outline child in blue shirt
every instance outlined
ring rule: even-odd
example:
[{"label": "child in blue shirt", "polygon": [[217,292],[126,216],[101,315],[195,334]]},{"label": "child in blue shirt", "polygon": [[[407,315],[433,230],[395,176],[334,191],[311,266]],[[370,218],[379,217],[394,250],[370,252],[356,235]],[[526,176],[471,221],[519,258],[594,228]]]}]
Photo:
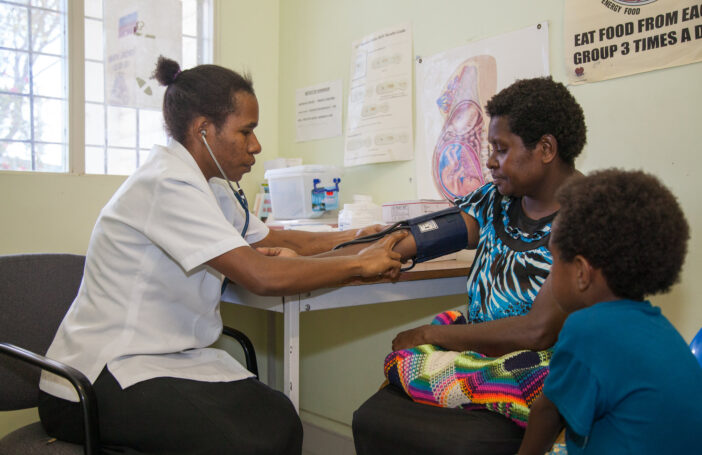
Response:
[{"label": "child in blue shirt", "polygon": [[645,296],[666,292],[678,279],[686,253],[689,227],[675,197],[653,176],[640,172],[629,172],[611,169],[570,181],[559,193],[560,210],[554,222],[549,248],[554,258],[548,282],[559,305],[569,315],[559,335],[542,393],[532,407],[527,429],[519,454],[542,454],[548,451],[564,424],[568,454],[629,454],[698,453],[702,448],[702,370],[682,337],[657,307],[644,300]]}]

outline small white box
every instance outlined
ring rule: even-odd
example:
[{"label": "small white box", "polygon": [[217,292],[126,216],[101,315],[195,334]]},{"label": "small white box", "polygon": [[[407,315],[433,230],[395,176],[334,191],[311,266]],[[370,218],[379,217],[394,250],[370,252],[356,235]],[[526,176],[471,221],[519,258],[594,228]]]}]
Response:
[{"label": "small white box", "polygon": [[448,208],[453,204],[446,200],[440,200],[420,199],[422,200],[398,201],[382,204],[382,218],[384,223],[393,223],[416,217]]},{"label": "small white box", "polygon": [[[322,216],[326,211],[338,209],[338,185],[340,181],[341,172],[336,166],[316,165],[304,165],[291,167],[267,170],[263,176],[268,180],[271,199],[272,214],[275,219],[297,219],[316,218]],[[317,194],[321,188],[326,188],[325,195],[321,204],[317,200],[313,206],[313,190],[317,187]]]}]

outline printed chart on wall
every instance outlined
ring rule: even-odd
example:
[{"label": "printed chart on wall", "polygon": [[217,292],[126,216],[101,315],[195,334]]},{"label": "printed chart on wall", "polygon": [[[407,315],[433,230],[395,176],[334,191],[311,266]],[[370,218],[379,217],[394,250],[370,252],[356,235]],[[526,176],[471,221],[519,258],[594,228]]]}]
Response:
[{"label": "printed chart on wall", "polygon": [[545,22],[521,30],[472,43],[468,45],[431,56],[417,57],[416,65],[417,131],[416,175],[418,199],[453,199],[466,195],[492,179],[486,166],[487,152],[487,130],[489,121],[484,110],[485,103],[496,93],[518,79],[549,75],[548,26]]},{"label": "printed chart on wall", "polygon": [[181,17],[181,2],[176,0],[104,0],[105,32],[105,95],[109,105],[157,109],[161,108],[165,87],[161,87],[155,80],[150,78],[160,54],[180,62],[182,58]]},{"label": "printed chart on wall", "polygon": [[637,73],[702,61],[702,1],[692,0],[567,0],[564,13],[565,65],[570,83],[575,84],[605,80]]},{"label": "printed chart on wall", "polygon": [[413,159],[412,111],[412,52],[411,29],[409,23],[374,33],[352,44],[350,80],[346,126],[344,166]]}]

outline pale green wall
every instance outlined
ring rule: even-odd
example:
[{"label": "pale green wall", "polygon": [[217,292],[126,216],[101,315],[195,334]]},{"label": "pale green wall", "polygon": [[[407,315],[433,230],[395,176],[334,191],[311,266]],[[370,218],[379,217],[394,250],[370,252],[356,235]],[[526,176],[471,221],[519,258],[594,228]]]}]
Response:
[{"label": "pale green wall", "polygon": [[[563,58],[562,30],[563,0],[508,0],[490,1],[468,0],[282,0],[280,4],[280,71],[279,140],[281,156],[302,157],[305,163],[343,164],[343,137],[300,143],[295,143],[294,100],[295,89],[325,81],[341,79],[347,96],[351,43],[372,32],[406,22],[412,23],[415,55],[432,55],[473,41],[526,27],[544,21],[549,23],[551,72],[556,80],[565,81]],[[692,239],[681,283],[669,295],[653,299],[688,341],[702,325],[702,306],[698,305],[698,297],[702,291],[702,263],[701,254],[702,212],[698,197],[702,189],[694,170],[701,167],[699,133],[702,116],[698,107],[702,99],[702,63],[570,88],[585,110],[588,129],[588,146],[576,164],[583,171],[604,167],[638,168],[657,174],[678,195],[692,228]],[[303,315],[301,333],[301,404],[303,417],[348,435],[352,412],[378,387],[382,377],[382,361],[393,337],[401,328],[428,321],[430,314],[439,308],[462,304],[462,298],[452,298],[420,306],[415,302],[329,311]],[[415,198],[415,185],[409,181],[414,174],[414,163],[397,162],[346,168],[342,183],[342,199],[348,201],[354,192],[369,192],[377,202]]]},{"label": "pale green wall", "polygon": [[[414,54],[429,55],[486,37],[519,29],[546,20],[550,23],[551,71],[556,80],[564,80],[562,57],[562,0],[500,1],[454,0],[421,1],[417,0],[270,0],[251,2],[219,0],[216,15],[216,62],[237,70],[250,70],[262,110],[259,134],[264,150],[258,162],[279,156],[304,158],[304,163],[343,164],[343,143],[341,137],[295,144],[294,113],[294,89],[341,78],[347,92],[351,42],[373,31],[408,21],[413,24]],[[697,107],[702,99],[702,63],[571,88],[584,108],[588,124],[589,144],[577,164],[582,171],[611,166],[640,168],[657,174],[677,193],[692,227],[692,241],[681,284],[667,297],[653,299],[689,341],[702,324],[702,308],[695,303],[702,290],[702,282],[694,279],[702,274],[700,235],[702,227],[702,210],[695,199],[702,185],[693,180],[694,170],[700,168],[696,130],[702,119]],[[427,321],[437,311],[463,305],[463,297],[455,297],[306,313],[301,316],[301,404],[303,418],[348,435],[352,413],[382,382],[382,361],[396,332]],[[0,173],[0,212],[2,216],[0,254],[37,251],[60,251],[84,253],[97,212],[124,179],[116,177],[45,175]],[[387,163],[346,169],[342,186],[345,200],[358,191],[372,194],[376,202],[412,198],[415,194],[413,163]],[[260,311],[228,306],[224,311],[227,322],[245,330],[254,339],[265,379],[266,315]],[[36,420],[33,411],[21,413],[0,413],[0,436],[25,421]],[[261,165],[242,182],[246,192],[252,196],[263,174]],[[277,316],[275,337],[280,345],[282,328]]]}]

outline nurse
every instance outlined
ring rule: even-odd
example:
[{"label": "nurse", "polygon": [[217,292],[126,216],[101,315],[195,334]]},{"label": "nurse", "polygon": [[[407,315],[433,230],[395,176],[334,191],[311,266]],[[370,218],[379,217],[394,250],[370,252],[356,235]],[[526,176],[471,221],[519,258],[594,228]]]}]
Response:
[{"label": "nurse", "polygon": [[[217,65],[202,65],[182,72],[177,62],[160,57],[153,75],[166,89],[162,110],[170,142],[168,146],[155,146],[147,159],[122,185],[100,213],[88,246],[84,277],[77,296],[53,340],[46,356],[66,363],[83,372],[94,385],[98,403],[102,449],[128,453],[241,453],[300,454],[302,442],[301,422],[288,398],[265,385],[225,352],[208,347],[221,336],[220,291],[224,276],[259,295],[288,295],[342,282],[351,278],[398,277],[401,255],[391,250],[403,233],[351,255],[332,257],[317,255],[354,236],[351,232],[321,233],[270,230],[255,217],[248,217],[229,181],[238,182],[254,165],[261,146],[254,131],[259,122],[259,107],[250,79]],[[41,381],[40,418],[48,434],[59,439],[79,443],[83,440],[80,409],[75,392],[66,381],[45,371]]]}]

